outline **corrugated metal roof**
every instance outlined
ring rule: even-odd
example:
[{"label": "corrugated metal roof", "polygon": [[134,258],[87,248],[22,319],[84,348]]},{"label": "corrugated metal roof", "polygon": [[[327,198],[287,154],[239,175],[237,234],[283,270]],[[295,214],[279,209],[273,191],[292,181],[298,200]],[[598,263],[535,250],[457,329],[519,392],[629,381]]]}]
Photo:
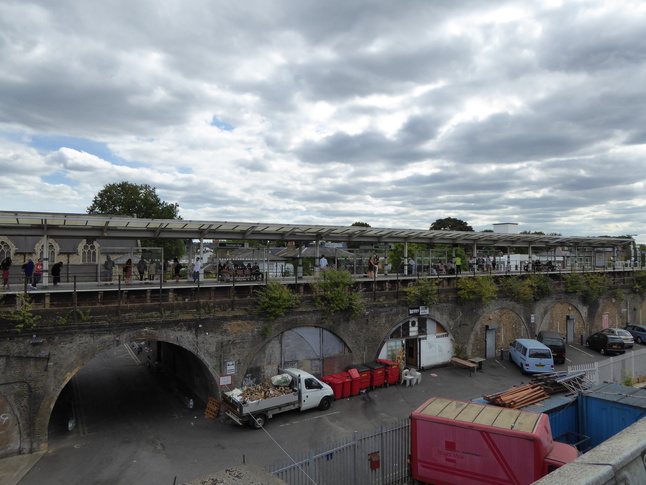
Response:
[{"label": "corrugated metal roof", "polygon": [[338,242],[369,242],[375,244],[405,242],[427,244],[476,244],[482,246],[527,247],[563,246],[594,247],[616,247],[632,243],[634,239],[599,237],[575,237],[484,232],[445,231],[387,228],[371,228],[351,226],[296,225],[275,223],[141,219],[124,216],[20,212],[0,211],[0,235],[13,236],[39,236],[46,233],[51,237],[83,237],[137,239],[151,238],[168,239],[188,239],[192,238],[273,241],[312,241],[316,240]]},{"label": "corrugated metal roof", "polygon": [[617,384],[610,383],[608,384],[601,384],[592,388],[587,392],[585,393],[588,397],[620,403],[624,405],[639,408],[646,409],[646,390],[644,389],[629,387]]}]

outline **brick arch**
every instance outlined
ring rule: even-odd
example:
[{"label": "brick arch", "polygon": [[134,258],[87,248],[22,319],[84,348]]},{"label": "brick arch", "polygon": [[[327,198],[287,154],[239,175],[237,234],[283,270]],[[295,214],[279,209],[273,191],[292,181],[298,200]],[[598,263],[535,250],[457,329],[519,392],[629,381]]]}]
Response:
[{"label": "brick arch", "polygon": [[[319,325],[302,325],[294,327],[286,328],[263,343],[250,359],[246,370],[244,384],[252,384],[267,381],[284,362],[296,363],[299,368],[317,375],[325,375],[344,370],[353,360],[353,353],[350,346],[343,337],[329,328]],[[311,337],[315,337],[312,332],[320,332],[323,343],[307,340]],[[333,351],[337,351],[326,356],[326,351]],[[312,344],[321,346],[315,349]],[[285,342],[286,334],[289,341]],[[296,347],[302,345],[301,350]]]},{"label": "brick arch", "polygon": [[604,314],[607,314],[608,326],[611,327],[624,327],[626,322],[626,317],[621,307],[623,303],[620,303],[613,298],[605,298],[600,300],[598,310],[591,316],[588,331],[590,335],[603,329]]},{"label": "brick arch", "polygon": [[557,302],[548,309],[544,314],[541,320],[537,323],[536,330],[536,334],[540,331],[554,331],[566,337],[567,330],[566,323],[568,315],[575,315],[574,332],[575,340],[579,338],[578,336],[586,334],[587,331],[585,319],[577,304],[569,302]]},{"label": "brick arch", "polygon": [[189,330],[178,336],[177,328],[173,330],[174,339],[163,330],[133,329],[115,333],[112,332],[100,335],[93,335],[92,339],[81,345],[74,341],[60,342],[60,346],[56,355],[52,354],[51,360],[56,362],[61,366],[56,375],[46,376],[45,388],[42,399],[37,405],[34,428],[36,433],[33,439],[34,451],[46,451],[48,447],[48,440],[49,424],[54,407],[65,387],[74,376],[94,358],[124,343],[142,340],[150,340],[176,346],[193,355],[211,375],[213,382],[217,382],[217,378],[209,361],[214,359],[194,350],[195,333]]},{"label": "brick arch", "polygon": [[517,338],[531,338],[529,329],[526,323],[520,315],[514,310],[507,308],[500,308],[484,314],[476,323],[468,341],[467,348],[467,355],[472,356],[485,357],[485,334],[487,325],[497,325],[496,334],[496,350],[503,348],[507,348],[510,342]]}]

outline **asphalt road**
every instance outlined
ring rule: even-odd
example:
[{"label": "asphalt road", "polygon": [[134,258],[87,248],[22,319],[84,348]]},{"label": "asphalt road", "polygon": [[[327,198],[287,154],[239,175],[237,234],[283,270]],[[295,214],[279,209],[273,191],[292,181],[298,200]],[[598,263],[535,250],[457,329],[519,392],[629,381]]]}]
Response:
[{"label": "asphalt road", "polygon": [[[371,401],[357,396],[336,401],[329,411],[310,410],[302,413],[294,411],[278,415],[269,421],[264,431],[237,426],[224,418],[208,419],[203,416],[204,405],[199,403],[192,410],[142,363],[144,359],[127,346],[120,346],[113,351],[100,355],[75,375],[71,396],[61,396],[51,418],[49,449],[18,483],[22,485],[40,485],[44,483],[79,484],[142,485],[179,484],[202,477],[244,461],[264,465],[296,455],[306,450],[331,445],[355,431],[370,429],[408,416],[412,410],[434,395],[466,400],[501,391],[529,381],[512,362],[490,359],[484,363],[483,371],[473,375],[464,369],[445,367],[424,371],[421,384],[413,387],[392,386],[371,391]],[[555,370],[566,370],[568,364],[580,364],[608,358],[575,344],[568,347],[568,362]],[[69,402],[75,402],[76,428],[70,432],[66,427],[72,412]]]}]

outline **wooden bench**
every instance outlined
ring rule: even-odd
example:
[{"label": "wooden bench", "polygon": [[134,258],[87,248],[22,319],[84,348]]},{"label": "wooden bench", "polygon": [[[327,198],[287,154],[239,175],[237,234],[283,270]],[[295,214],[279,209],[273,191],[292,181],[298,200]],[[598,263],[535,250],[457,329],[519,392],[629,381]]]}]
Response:
[{"label": "wooden bench", "polygon": [[451,363],[456,366],[469,369],[470,373],[472,371],[475,373],[478,366],[477,364],[461,359],[456,357],[452,357],[451,359]]}]

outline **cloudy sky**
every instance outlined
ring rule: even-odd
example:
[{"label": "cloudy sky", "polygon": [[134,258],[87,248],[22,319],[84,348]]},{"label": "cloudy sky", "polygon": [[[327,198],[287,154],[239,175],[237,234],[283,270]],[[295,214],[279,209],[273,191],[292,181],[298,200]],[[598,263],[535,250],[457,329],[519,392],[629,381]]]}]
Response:
[{"label": "cloudy sky", "polygon": [[642,1],[530,1],[378,0],[329,1],[105,0],[0,0],[0,192],[0,210],[85,213],[95,194],[106,184],[123,181],[154,186],[163,200],[179,204],[183,219],[347,225],[360,220],[372,226],[427,229],[437,218],[458,217],[481,231],[498,222],[517,222],[520,229],[582,236],[635,234],[646,243],[646,3]]}]

